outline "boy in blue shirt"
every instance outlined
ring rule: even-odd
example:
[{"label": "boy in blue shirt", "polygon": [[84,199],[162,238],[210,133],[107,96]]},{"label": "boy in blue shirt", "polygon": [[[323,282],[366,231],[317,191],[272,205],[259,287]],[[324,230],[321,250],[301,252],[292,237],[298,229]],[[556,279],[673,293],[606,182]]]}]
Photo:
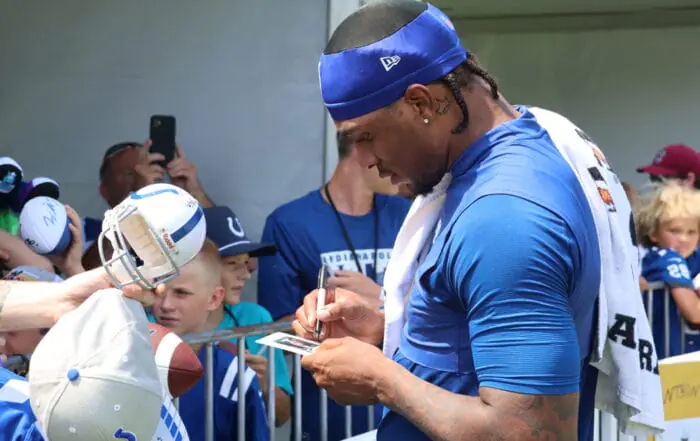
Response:
[{"label": "boy in blue shirt", "polygon": [[[241,302],[241,292],[245,284],[251,277],[250,260],[258,257],[274,255],[277,251],[275,245],[252,242],[248,239],[239,220],[228,206],[219,206],[204,209],[207,226],[207,237],[217,246],[223,262],[223,284],[225,291],[223,305],[211,314],[209,323],[211,329],[225,329],[269,323],[273,321],[269,312],[263,307],[255,303]],[[275,348],[275,425],[279,427],[289,419],[291,414],[291,396],[293,392],[286,362],[282,351]],[[268,352],[258,356],[264,347],[256,342],[259,336],[250,336],[245,338],[246,352],[246,363],[257,372],[266,403],[268,399],[267,375]],[[237,343],[237,339],[232,339],[231,343]]]}]

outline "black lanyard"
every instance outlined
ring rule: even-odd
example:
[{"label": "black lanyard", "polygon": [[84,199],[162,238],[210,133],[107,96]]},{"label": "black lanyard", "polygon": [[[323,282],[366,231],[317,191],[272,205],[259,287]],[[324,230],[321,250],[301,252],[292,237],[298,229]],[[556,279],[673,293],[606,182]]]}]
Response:
[{"label": "black lanyard", "polygon": [[[338,222],[340,226],[345,240],[352,254],[358,269],[362,273],[364,273],[355,248],[352,242],[349,234],[342,220],[341,216],[334,203],[330,195],[328,188],[328,182],[324,187],[324,191],[327,198],[334,211]],[[379,225],[378,212],[376,204],[376,195],[373,195],[372,208],[374,223],[374,270],[375,272],[373,280],[377,282],[378,271],[377,264],[379,229]],[[369,277],[366,273],[365,275]]]}]

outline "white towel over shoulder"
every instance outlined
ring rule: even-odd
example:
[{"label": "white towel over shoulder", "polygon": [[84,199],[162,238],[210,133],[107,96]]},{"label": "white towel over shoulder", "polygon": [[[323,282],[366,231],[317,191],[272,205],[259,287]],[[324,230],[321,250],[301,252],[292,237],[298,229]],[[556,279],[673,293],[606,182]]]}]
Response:
[{"label": "white towel over shoulder", "polygon": [[[599,293],[597,333],[599,337],[595,343],[592,364],[600,371],[596,396],[596,407],[612,414],[617,418],[623,432],[635,436],[653,435],[663,431],[664,419],[660,377],[640,365],[639,341],[644,340],[653,346],[653,340],[650,326],[646,316],[638,283],[640,272],[638,250],[632,241],[631,222],[631,208],[620,182],[602,153],[586,134],[567,119],[557,113],[537,108],[530,108],[540,125],[547,130],[559,151],[573,169],[585,193],[593,215],[599,242],[601,261],[601,280]],[[622,339],[613,340],[608,337],[608,331],[616,322],[618,315],[634,318],[635,348],[630,348],[621,344]],[[656,366],[658,362],[657,355],[654,350],[651,366]]]},{"label": "white towel over shoulder", "polygon": [[383,350],[386,356],[392,357],[398,347],[405,322],[405,298],[411,290],[414,277],[424,250],[430,243],[429,238],[434,236],[435,227],[444,202],[447,188],[451,180],[451,175],[447,174],[430,194],[418,196],[414,201],[402,225],[395,241],[390,260],[385,273],[383,286],[385,293],[385,329]]}]

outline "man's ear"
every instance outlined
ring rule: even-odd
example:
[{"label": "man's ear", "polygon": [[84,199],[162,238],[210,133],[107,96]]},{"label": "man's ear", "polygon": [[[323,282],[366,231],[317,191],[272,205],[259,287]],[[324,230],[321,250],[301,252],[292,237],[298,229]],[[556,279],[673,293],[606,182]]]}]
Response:
[{"label": "man's ear", "polygon": [[216,310],[222,303],[224,299],[225,295],[225,289],[221,286],[217,286],[214,291],[209,303],[208,308],[209,312]]},{"label": "man's ear", "polygon": [[427,119],[430,120],[435,116],[436,106],[435,100],[429,88],[420,84],[413,84],[409,86],[404,94],[404,102],[410,106],[414,112],[416,117],[421,120]]}]

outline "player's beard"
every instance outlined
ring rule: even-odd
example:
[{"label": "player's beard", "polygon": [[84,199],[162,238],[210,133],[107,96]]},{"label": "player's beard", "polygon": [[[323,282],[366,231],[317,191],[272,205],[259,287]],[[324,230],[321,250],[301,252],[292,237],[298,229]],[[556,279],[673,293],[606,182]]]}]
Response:
[{"label": "player's beard", "polygon": [[449,168],[447,165],[447,157],[446,160],[443,164],[437,163],[432,170],[427,170],[418,177],[416,178],[410,179],[410,187],[413,197],[420,195],[426,195],[432,192],[434,188],[442,179],[447,172]]}]

